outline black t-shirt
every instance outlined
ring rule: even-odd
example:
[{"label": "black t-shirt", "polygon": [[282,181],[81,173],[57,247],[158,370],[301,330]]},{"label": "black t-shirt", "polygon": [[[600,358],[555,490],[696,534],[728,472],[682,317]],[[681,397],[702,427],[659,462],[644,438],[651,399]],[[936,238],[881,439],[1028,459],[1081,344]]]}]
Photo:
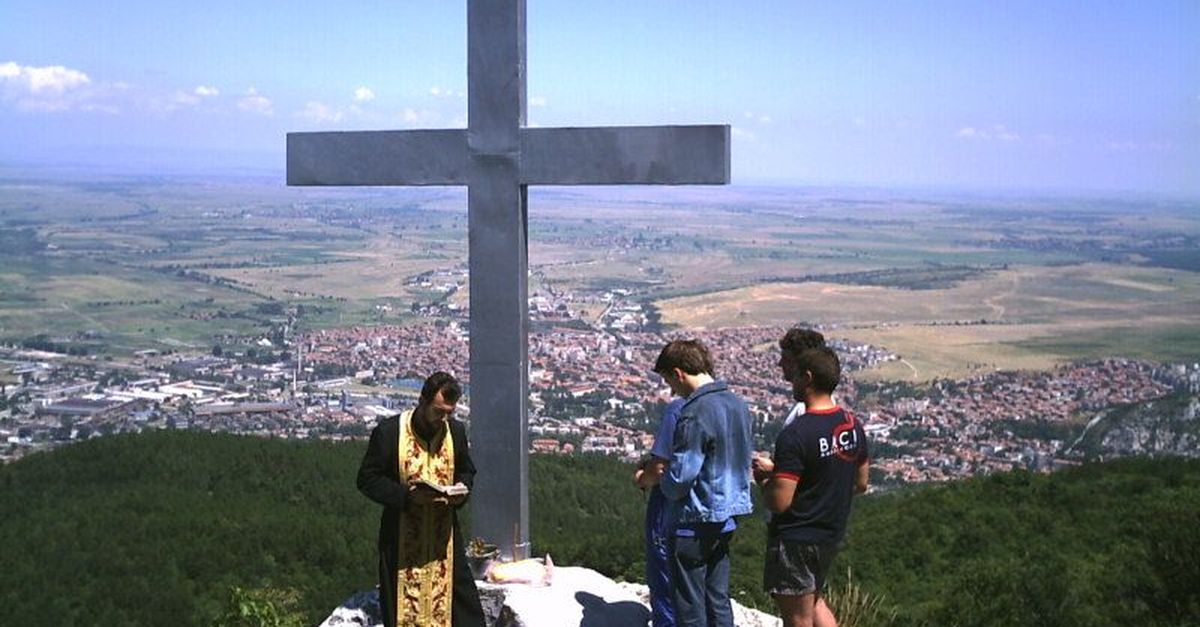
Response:
[{"label": "black t-shirt", "polygon": [[859,466],[868,461],[868,442],[861,423],[849,412],[838,407],[825,410],[809,411],[798,417],[781,432],[776,441],[774,455],[775,475],[793,479],[799,482],[789,510],[772,515],[769,530],[770,535],[788,540],[814,544],[831,544],[840,542],[844,537]]}]

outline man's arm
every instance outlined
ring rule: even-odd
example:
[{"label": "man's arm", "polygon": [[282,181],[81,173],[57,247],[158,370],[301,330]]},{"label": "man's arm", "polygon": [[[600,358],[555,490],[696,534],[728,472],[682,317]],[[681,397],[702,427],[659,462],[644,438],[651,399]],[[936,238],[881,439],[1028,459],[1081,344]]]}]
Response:
[{"label": "man's arm", "polygon": [[384,429],[382,422],[372,432],[367,449],[357,475],[357,488],[369,499],[386,507],[404,507],[408,498],[408,486],[396,479],[392,467],[388,441],[395,442],[395,438],[389,438],[383,434]]},{"label": "man's arm", "polygon": [[675,399],[664,408],[661,419],[649,457],[640,464],[634,476],[634,484],[644,490],[659,484],[672,455],[674,435],[680,413],[684,403],[683,399]]},{"label": "man's arm", "polygon": [[754,451],[752,458],[751,469],[756,483],[762,484],[769,479],[774,470],[774,462],[768,453],[761,451]]},{"label": "man's arm", "polygon": [[855,490],[855,494],[861,494],[867,492],[869,481],[869,460],[871,447],[861,423],[856,425],[858,440],[861,444],[857,456],[857,462],[858,464],[856,477]]},{"label": "man's arm", "polygon": [[859,463],[857,470],[855,490],[856,494],[861,494],[867,491],[869,483],[869,462],[865,459]]},{"label": "man's arm", "polygon": [[803,444],[794,432],[786,430],[777,437],[773,461],[770,465],[770,474],[760,473],[764,504],[774,513],[782,513],[791,507],[798,487],[806,470],[803,452]]},{"label": "man's arm", "polygon": [[461,482],[469,488],[473,487],[473,480],[477,471],[469,452],[468,440],[463,424],[454,420],[450,424],[451,434],[455,448],[455,482]]},{"label": "man's arm", "polygon": [[[468,439],[465,432],[465,427],[457,421],[451,421],[449,425],[450,433],[455,449],[455,470],[454,477],[456,482],[461,482],[469,489],[473,488],[473,479],[477,472],[469,453]],[[448,504],[455,506],[462,506],[471,495],[469,494],[451,496],[447,498]]]},{"label": "man's arm", "polygon": [[634,482],[640,489],[648,489],[659,484],[668,464],[667,460],[662,459],[655,456],[651,456],[640,465],[634,476]]},{"label": "man's arm", "polygon": [[698,477],[704,461],[703,444],[704,435],[699,416],[681,416],[677,424],[673,442],[672,458],[661,478],[659,486],[667,498],[677,500],[684,498],[691,489]]},{"label": "man's arm", "polygon": [[763,496],[764,502],[768,509],[775,513],[781,513],[785,511],[791,506],[798,484],[798,480],[792,476],[784,473],[777,473],[768,479],[763,486]]}]

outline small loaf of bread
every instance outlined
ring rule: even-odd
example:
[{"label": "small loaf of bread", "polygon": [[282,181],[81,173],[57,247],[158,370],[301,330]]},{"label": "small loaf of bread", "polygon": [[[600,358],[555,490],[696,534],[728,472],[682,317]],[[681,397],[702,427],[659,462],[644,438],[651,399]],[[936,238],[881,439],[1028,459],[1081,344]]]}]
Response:
[{"label": "small loaf of bread", "polygon": [[548,554],[544,559],[533,558],[512,562],[494,563],[488,571],[486,577],[487,581],[494,583],[517,584],[550,585],[553,569],[553,562]]}]

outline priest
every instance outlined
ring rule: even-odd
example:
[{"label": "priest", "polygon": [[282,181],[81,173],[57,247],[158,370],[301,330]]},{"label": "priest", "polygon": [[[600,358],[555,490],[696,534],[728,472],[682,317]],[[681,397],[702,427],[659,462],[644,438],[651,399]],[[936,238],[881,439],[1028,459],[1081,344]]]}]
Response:
[{"label": "priest", "polygon": [[378,540],[379,556],[380,605],[386,627],[483,627],[484,620],[478,592],[465,557],[465,550],[455,511],[466,501],[476,471],[470,457],[464,425],[452,417],[463,389],[455,377],[445,372],[435,372],[425,380],[416,408],[384,419],[374,428],[357,476],[358,490],[383,507]]}]

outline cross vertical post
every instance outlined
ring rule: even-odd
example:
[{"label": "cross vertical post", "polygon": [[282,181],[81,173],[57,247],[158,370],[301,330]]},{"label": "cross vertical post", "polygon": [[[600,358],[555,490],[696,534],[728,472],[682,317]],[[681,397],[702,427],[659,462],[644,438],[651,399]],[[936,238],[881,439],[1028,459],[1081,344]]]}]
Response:
[{"label": "cross vertical post", "polygon": [[472,533],[512,550],[512,544],[528,542],[528,498],[527,407],[528,403],[527,188],[520,180],[520,131],[526,120],[525,85],[525,0],[471,1],[468,7],[468,210],[469,236],[471,439],[478,472],[472,498]]}]

